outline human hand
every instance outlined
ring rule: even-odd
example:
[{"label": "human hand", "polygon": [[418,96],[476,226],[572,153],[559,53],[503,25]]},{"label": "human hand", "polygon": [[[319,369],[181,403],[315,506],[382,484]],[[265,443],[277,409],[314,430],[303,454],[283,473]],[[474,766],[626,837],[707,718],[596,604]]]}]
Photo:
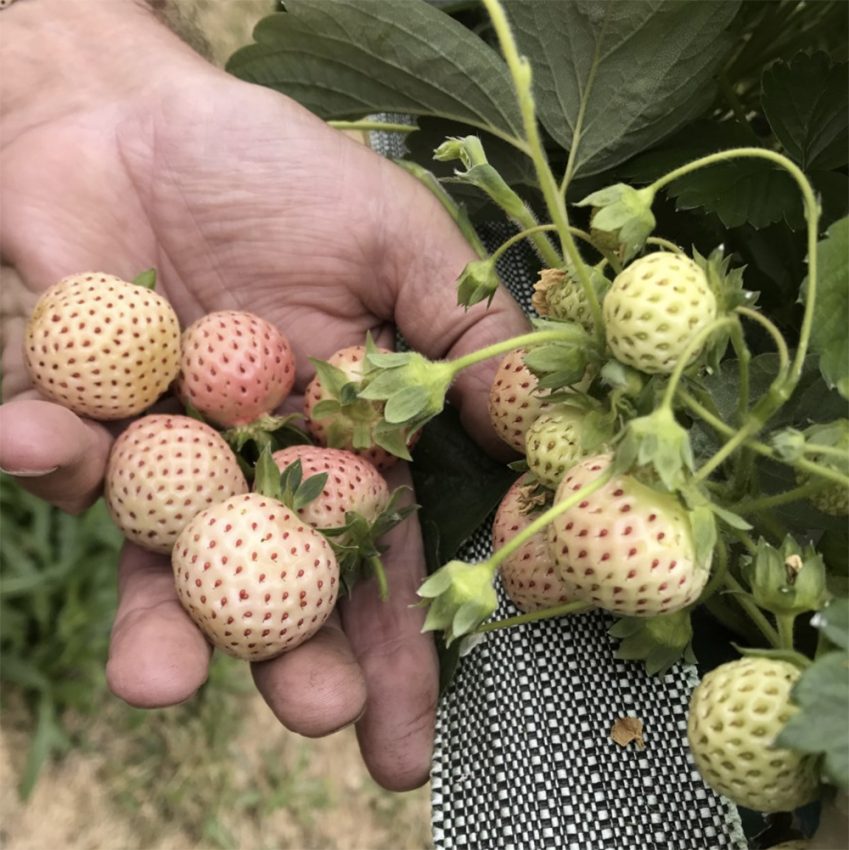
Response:
[{"label": "human hand", "polygon": [[[44,401],[29,387],[22,357],[23,315],[42,289],[69,273],[94,269],[129,278],[150,265],[159,269],[159,289],[172,303],[184,325],[214,309],[250,309],[285,331],[298,358],[295,391],[286,404],[296,407],[312,371],[306,356],[325,358],[338,348],[362,342],[369,330],[380,345],[392,346],[396,326],[412,346],[433,357],[455,356],[526,328],[517,305],[500,293],[489,310],[457,311],[452,283],[472,253],[436,201],[404,172],[338,133],[284,97],[234,80],[204,63],[131,0],[103,5],[71,0],[16,4],[4,13],[8,37],[2,58],[5,111],[2,129],[2,254],[25,281],[17,315],[4,315],[4,404],[0,411],[0,467],[18,475],[28,489],[72,512],[97,499],[114,430]],[[291,653],[253,666],[255,681],[274,713],[288,727],[307,736],[321,736],[355,721],[365,762],[378,782],[391,789],[413,788],[428,778],[437,686],[436,660],[430,635],[421,636],[422,611],[409,608],[425,567],[414,520],[392,531],[386,566],[392,591],[390,603],[381,603],[369,583],[357,588],[317,636]],[[167,560],[127,544],[122,556],[116,617],[107,672],[114,693],[143,708],[168,705],[188,699],[206,678],[211,649],[178,604]],[[485,411],[492,364],[462,374],[453,398],[468,429],[486,445],[496,446]],[[46,79],[26,80],[20,62],[40,54],[53,56]],[[404,469],[391,473],[395,485],[405,477]]]}]

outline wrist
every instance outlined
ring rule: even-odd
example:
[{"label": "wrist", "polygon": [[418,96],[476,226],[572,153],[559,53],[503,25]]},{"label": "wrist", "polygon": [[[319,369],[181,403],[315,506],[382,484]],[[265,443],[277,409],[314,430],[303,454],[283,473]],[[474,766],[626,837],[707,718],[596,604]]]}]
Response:
[{"label": "wrist", "polygon": [[167,77],[174,81],[176,64],[192,67],[204,67],[206,63],[161,23],[145,0],[19,0],[3,11],[3,37],[0,41],[0,102],[3,106],[2,145],[8,144],[29,128],[77,111],[102,105],[156,85]]}]

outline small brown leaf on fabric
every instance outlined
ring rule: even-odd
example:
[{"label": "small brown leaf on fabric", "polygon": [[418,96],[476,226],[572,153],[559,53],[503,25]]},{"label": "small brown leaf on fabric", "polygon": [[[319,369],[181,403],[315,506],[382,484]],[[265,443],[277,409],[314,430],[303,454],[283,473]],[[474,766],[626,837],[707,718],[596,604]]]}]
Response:
[{"label": "small brown leaf on fabric", "polygon": [[613,741],[622,747],[625,747],[632,742],[636,742],[638,749],[643,750],[645,746],[643,735],[643,723],[639,718],[633,717],[620,717],[614,723],[610,735]]}]

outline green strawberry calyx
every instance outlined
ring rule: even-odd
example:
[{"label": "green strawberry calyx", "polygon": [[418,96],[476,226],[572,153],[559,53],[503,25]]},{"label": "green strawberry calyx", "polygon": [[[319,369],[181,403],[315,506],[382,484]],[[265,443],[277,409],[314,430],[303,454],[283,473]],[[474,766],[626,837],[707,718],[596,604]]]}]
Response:
[{"label": "green strawberry calyx", "polygon": [[675,612],[646,618],[630,617],[622,617],[607,630],[610,635],[621,640],[615,656],[623,660],[643,660],[648,675],[663,675],[676,663],[682,660],[688,663],[695,663],[696,659],[692,649],[693,631],[689,607]]},{"label": "green strawberry calyx", "polygon": [[656,191],[651,186],[639,190],[625,184],[619,183],[604,188],[587,196],[575,205],[596,207],[592,223],[596,230],[614,234],[622,247],[622,257],[625,262],[640,251],[655,228],[656,221],[651,209]]}]

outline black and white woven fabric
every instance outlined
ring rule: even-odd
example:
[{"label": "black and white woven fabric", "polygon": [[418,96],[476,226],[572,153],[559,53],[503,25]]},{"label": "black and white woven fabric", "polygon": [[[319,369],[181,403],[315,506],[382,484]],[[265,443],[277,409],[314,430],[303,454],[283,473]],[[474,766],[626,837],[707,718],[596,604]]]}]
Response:
[{"label": "black and white woven fabric", "polygon": [[[439,706],[432,772],[432,810],[434,850],[736,850],[747,848],[735,806],[706,787],[692,764],[686,739],[687,705],[698,676],[694,667],[681,664],[662,677],[647,677],[641,664],[614,659],[615,642],[606,632],[613,619],[599,611],[487,633],[465,657]],[[529,250],[520,246],[507,252],[499,265],[501,278],[528,313],[535,265]],[[609,736],[615,720],[625,717],[638,717],[644,724],[645,749],[618,746]],[[471,563],[483,560],[491,553],[490,528],[481,528],[457,556]],[[510,235],[506,225],[483,227],[481,237],[492,249]],[[497,620],[519,613],[500,587]],[[376,133],[375,148],[398,156],[397,140]]]}]

